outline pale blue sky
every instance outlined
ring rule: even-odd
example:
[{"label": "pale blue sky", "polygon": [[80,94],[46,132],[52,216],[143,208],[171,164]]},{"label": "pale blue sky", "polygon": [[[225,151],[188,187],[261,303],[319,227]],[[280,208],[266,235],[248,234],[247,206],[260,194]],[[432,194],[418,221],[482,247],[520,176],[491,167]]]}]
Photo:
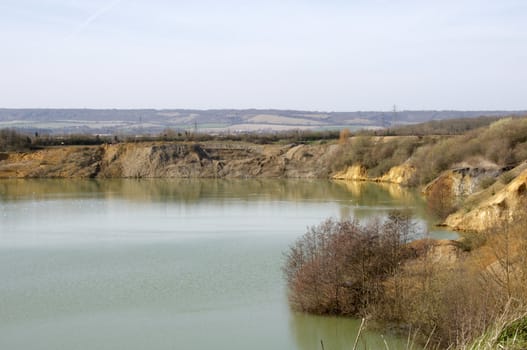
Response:
[{"label": "pale blue sky", "polygon": [[401,109],[527,109],[527,0],[432,1],[334,0],[235,1],[99,0],[0,0],[0,107],[155,108],[278,108],[335,111],[388,110],[394,103]]}]

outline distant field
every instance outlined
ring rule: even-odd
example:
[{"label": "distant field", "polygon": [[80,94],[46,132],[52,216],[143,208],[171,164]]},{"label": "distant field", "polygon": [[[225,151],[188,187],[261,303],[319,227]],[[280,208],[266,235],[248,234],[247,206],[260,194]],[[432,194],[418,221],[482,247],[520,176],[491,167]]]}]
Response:
[{"label": "distant field", "polygon": [[262,114],[250,118],[248,121],[252,123],[269,124],[290,125],[294,126],[303,125],[307,126],[324,125],[324,123],[317,121],[308,119],[287,117],[276,115],[270,115]]},{"label": "distant field", "polygon": [[347,128],[353,131],[363,129],[373,130],[403,125],[410,125],[435,120],[435,121],[484,116],[496,116],[527,115],[524,111],[408,111],[331,112],[258,109],[234,110],[230,109],[216,110],[189,110],[185,109],[165,110],[146,109],[142,110],[125,110],[113,109],[109,110],[81,109],[0,109],[0,128],[13,128],[28,132],[38,132],[42,134],[106,134],[126,135],[143,134],[158,135],[166,131],[166,129],[191,131],[196,130],[206,132],[261,132],[293,130],[333,130]]}]

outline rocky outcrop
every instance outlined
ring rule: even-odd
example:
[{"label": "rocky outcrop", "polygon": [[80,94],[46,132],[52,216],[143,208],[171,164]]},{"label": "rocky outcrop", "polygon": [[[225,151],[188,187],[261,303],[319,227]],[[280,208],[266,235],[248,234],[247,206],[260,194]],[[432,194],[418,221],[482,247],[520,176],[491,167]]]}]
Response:
[{"label": "rocky outcrop", "polygon": [[331,161],[338,146],[329,144],[309,145],[257,145],[239,142],[214,143],[158,142],[149,143],[128,143],[99,146],[49,148],[32,152],[7,154],[0,161],[0,177],[33,178],[38,177],[83,178],[95,177],[102,178],[250,178],[254,177],[295,178],[328,178]]},{"label": "rocky outcrop", "polygon": [[483,200],[473,208],[466,213],[465,209],[451,215],[446,219],[445,223],[454,229],[462,231],[484,231],[501,223],[516,220],[518,216],[527,214],[527,170],[523,170],[518,176],[502,189]]},{"label": "rocky outcrop", "polygon": [[480,184],[484,179],[493,178],[497,178],[503,171],[502,169],[494,168],[463,167],[445,171],[441,175],[424,187],[423,193],[428,196],[432,193],[437,192],[435,189],[439,187],[453,197],[465,197],[474,193],[480,189]]}]

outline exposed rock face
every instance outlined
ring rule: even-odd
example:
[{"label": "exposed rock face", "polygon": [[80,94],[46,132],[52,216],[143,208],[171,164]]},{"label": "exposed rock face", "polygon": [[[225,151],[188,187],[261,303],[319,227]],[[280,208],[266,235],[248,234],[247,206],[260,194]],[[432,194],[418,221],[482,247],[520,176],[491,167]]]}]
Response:
[{"label": "exposed rock face", "polygon": [[96,176],[99,171],[100,166],[99,162],[103,153],[99,147],[62,147],[60,148],[52,148],[26,153],[13,153],[9,154],[0,161],[0,177],[5,178],[11,177],[20,178],[35,178],[39,177],[60,178],[70,177],[87,178]]},{"label": "exposed rock face", "polygon": [[338,145],[257,145],[233,142],[225,143],[189,143],[157,142],[155,143],[132,143],[98,146],[50,148],[33,152],[9,154],[0,160],[0,177],[16,177],[20,178],[39,177],[82,178],[94,177],[105,178],[121,177],[128,178],[134,177],[145,178],[216,178],[274,177],[289,178],[321,178],[329,176],[329,167]]},{"label": "exposed rock face", "polygon": [[354,165],[349,167],[343,171],[339,172],[331,178],[339,180],[364,181],[384,182],[405,185],[410,185],[414,180],[416,171],[414,167],[407,163],[398,166],[396,166],[390,169],[389,172],[380,177],[368,177],[366,169],[360,165]]},{"label": "exposed rock face", "polygon": [[423,191],[425,195],[429,195],[434,192],[434,188],[439,187],[446,190],[451,196],[458,197],[465,197],[471,195],[479,189],[479,185],[482,180],[489,177],[496,178],[502,173],[502,170],[493,168],[489,169],[483,168],[476,168],[466,167],[464,168],[459,168],[445,171],[441,175],[426,186]]},{"label": "exposed rock face", "polygon": [[[241,142],[205,142],[201,143],[181,142],[145,142],[141,143],[127,143],[98,146],[72,146],[51,148],[25,153],[0,154],[0,178],[14,177],[19,178],[34,178],[38,177],[59,178],[250,178],[256,177],[271,178],[329,178],[331,165],[339,148],[338,144],[292,145],[259,145]],[[333,179],[385,182],[406,185],[410,184],[415,174],[415,169],[406,163],[392,169],[380,178],[369,178],[365,168],[359,165],[352,166],[334,176]]]},{"label": "exposed rock face", "polygon": [[527,212],[527,170],[524,170],[513,180],[509,184],[489,198],[483,201],[473,209],[467,212],[462,211],[452,214],[447,218],[445,223],[449,226],[457,230],[466,231],[483,231],[500,223],[515,220],[517,215],[525,215]]}]

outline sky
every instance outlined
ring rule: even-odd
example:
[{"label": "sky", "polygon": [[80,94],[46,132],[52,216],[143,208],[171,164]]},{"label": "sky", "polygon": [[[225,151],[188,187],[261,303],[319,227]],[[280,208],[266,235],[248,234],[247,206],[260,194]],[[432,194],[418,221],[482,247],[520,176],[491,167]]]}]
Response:
[{"label": "sky", "polygon": [[204,109],[227,108],[266,108],[320,111],[372,111],[391,110],[393,105],[402,110],[527,110],[527,1],[523,0],[269,0],[263,1],[157,0],[0,0],[0,108],[187,108]]}]

